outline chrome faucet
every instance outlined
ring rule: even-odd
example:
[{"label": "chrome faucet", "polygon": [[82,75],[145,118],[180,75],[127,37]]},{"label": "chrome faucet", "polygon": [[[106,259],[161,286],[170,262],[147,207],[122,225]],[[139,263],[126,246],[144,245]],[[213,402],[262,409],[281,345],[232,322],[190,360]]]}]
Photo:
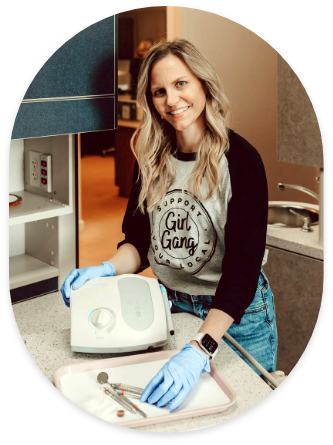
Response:
[{"label": "chrome faucet", "polygon": [[288,184],[278,183],[278,189],[282,191],[286,188],[295,189],[310,195],[311,196],[319,201],[320,199],[319,195],[312,191],[304,187],[299,186],[295,185]]},{"label": "chrome faucet", "polygon": [[[320,199],[319,195],[312,191],[304,187],[288,184],[278,183],[278,189],[282,191],[286,188],[295,189],[310,195],[311,196],[319,201],[320,201]],[[300,229],[304,232],[312,232],[312,230],[310,224],[310,218],[304,217],[297,212],[293,211],[294,210],[289,209],[290,212],[296,215],[301,218],[304,222],[304,226]],[[316,178],[318,182],[319,182],[319,178]]]}]

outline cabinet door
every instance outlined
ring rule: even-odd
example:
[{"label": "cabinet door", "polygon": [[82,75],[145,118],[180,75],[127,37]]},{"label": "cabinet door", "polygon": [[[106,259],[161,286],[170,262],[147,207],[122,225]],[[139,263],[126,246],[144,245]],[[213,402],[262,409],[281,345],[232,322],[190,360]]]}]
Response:
[{"label": "cabinet door", "polygon": [[111,16],[86,28],[63,45],[54,53],[37,74],[27,91],[17,114],[11,139],[17,139],[52,135],[76,133],[113,129],[117,127],[117,72],[118,68],[117,57],[117,16]]},{"label": "cabinet door", "polygon": [[289,374],[303,353],[310,339],[315,327],[321,304],[323,285],[323,261],[318,260],[267,246],[269,250],[268,260],[264,267],[274,296],[278,336],[277,369]]}]

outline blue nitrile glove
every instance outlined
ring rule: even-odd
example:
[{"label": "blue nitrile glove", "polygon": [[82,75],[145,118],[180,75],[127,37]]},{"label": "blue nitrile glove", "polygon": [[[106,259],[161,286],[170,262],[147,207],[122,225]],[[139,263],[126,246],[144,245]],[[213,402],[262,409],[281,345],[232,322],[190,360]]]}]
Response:
[{"label": "blue nitrile glove", "polygon": [[209,359],[195,347],[190,344],[186,344],[179,353],[175,355],[166,363],[152,380],[148,384],[144,390],[140,398],[140,402],[148,401],[149,405],[156,403],[156,407],[161,407],[171,402],[169,406],[170,411],[175,410],[183,402],[198,380],[201,373],[210,372],[210,368]]},{"label": "blue nitrile glove", "polygon": [[77,290],[87,281],[98,277],[115,276],[116,274],[114,266],[108,262],[104,262],[98,266],[87,267],[80,269],[73,269],[65,280],[61,288],[61,292],[65,303],[67,307],[70,307],[70,303],[71,285],[73,290]]}]

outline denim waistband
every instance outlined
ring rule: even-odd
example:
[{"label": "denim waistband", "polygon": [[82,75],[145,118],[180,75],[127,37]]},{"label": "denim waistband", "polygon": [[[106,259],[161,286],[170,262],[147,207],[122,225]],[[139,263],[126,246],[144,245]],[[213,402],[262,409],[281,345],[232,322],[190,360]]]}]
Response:
[{"label": "denim waistband", "polygon": [[[166,288],[168,296],[176,301],[180,298],[191,302],[198,301],[211,300],[213,296],[209,295],[191,295],[184,292],[173,290],[161,283],[159,284],[161,284]],[[261,268],[258,281],[257,288],[261,289],[266,288],[264,289],[268,289],[269,283],[268,285],[268,280],[264,272],[263,268]]]}]

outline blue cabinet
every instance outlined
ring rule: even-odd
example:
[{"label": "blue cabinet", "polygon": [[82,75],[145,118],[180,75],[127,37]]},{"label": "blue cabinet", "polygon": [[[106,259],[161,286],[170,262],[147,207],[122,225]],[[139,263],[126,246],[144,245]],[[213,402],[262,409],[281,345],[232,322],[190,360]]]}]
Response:
[{"label": "blue cabinet", "polygon": [[12,135],[12,139],[16,139],[94,131],[109,130],[117,127],[117,73],[118,69],[117,16],[111,16],[90,26],[79,33],[59,48],[42,67],[27,90],[16,117]]}]

